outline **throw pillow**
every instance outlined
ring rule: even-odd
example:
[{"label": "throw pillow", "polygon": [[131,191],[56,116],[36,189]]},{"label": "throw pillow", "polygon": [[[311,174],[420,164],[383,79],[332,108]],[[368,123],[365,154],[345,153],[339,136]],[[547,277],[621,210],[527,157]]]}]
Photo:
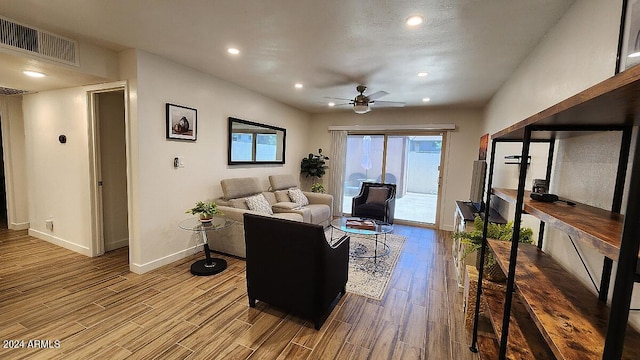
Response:
[{"label": "throw pillow", "polygon": [[291,200],[288,194],[288,189],[284,189],[286,190],[278,190],[274,191],[275,196],[276,198],[276,202],[290,202]]},{"label": "throw pillow", "polygon": [[378,204],[383,205],[387,199],[388,195],[388,188],[384,187],[370,187],[368,191],[368,194],[366,202],[368,204]]},{"label": "throw pillow", "polygon": [[245,198],[246,203],[249,209],[255,211],[266,214],[272,215],[273,213],[271,206],[263,194],[259,194]]},{"label": "throw pillow", "polygon": [[305,206],[309,204],[308,198],[306,197],[300,189],[289,189],[288,192],[291,199],[291,200],[301,206]]}]

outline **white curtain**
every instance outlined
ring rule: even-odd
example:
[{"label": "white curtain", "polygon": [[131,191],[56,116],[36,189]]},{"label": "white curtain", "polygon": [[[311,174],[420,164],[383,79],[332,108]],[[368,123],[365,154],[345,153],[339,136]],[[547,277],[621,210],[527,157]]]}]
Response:
[{"label": "white curtain", "polygon": [[347,131],[339,130],[330,130],[331,142],[331,161],[329,183],[328,189],[329,193],[333,195],[334,199],[333,206],[333,215],[342,215],[342,212],[344,187],[346,156]]}]

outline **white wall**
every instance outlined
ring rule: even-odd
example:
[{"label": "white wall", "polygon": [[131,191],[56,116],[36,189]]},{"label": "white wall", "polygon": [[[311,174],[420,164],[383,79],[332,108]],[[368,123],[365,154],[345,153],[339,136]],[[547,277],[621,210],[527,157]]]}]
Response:
[{"label": "white wall", "polygon": [[[128,135],[127,141],[129,185],[130,267],[134,272],[145,272],[197,252],[196,239],[192,233],[178,229],[178,222],[190,216],[184,212],[198,200],[213,199],[222,195],[219,180],[232,177],[259,176],[266,190],[270,174],[299,173],[299,159],[308,152],[309,115],[255,93],[151,54],[135,50],[129,50],[120,54],[120,77],[127,81]],[[94,87],[84,87],[43,92],[25,96],[23,105],[26,139],[26,155],[29,201],[30,234],[87,255],[91,245],[91,222],[87,91]],[[287,130],[286,161],[285,165],[227,166],[227,120],[229,116],[282,127]],[[169,102],[198,109],[197,142],[166,140],[165,105]],[[173,169],[174,156],[184,156],[185,168]],[[45,220],[51,217],[54,222],[54,231],[46,230]],[[65,134],[69,140],[63,145],[58,142],[59,134]]]},{"label": "white wall", "polygon": [[492,99],[486,110],[485,128],[491,134],[544,109],[613,75],[615,66],[621,7],[621,0],[577,0],[556,26],[552,28]]},{"label": "white wall", "polygon": [[140,227],[138,223],[140,208],[140,203],[138,193],[140,188],[139,171],[140,158],[139,141],[137,140],[140,135],[138,123],[139,114],[138,109],[138,90],[137,71],[138,67],[137,60],[137,50],[129,49],[118,54],[119,56],[119,78],[126,81],[127,85],[125,93],[125,107],[128,115],[126,128],[127,144],[127,183],[129,210],[128,215],[129,241],[129,263],[139,263],[139,257],[142,252],[140,238]]},{"label": "white wall", "polygon": [[[493,98],[485,113],[485,128],[488,133],[493,133],[540,111],[613,75],[615,66],[622,0],[578,0],[527,58]],[[550,190],[559,195],[581,202],[608,209],[611,205],[620,140],[620,133],[605,133],[558,141]],[[581,279],[589,288],[593,289],[589,279],[566,235],[551,228],[546,234],[544,250],[559,260],[562,265]],[[601,275],[603,256],[589,247],[578,244],[580,251],[586,259],[587,264],[598,284]],[[496,181],[504,186],[516,187],[518,178],[503,168],[496,167]],[[533,159],[532,170],[544,176],[546,149],[533,154],[541,160]],[[631,307],[640,308],[640,287],[636,286]],[[640,315],[631,311],[631,322],[640,327]],[[511,146],[508,151],[519,151],[520,146]],[[525,188],[530,189],[531,185],[529,181]]]},{"label": "white wall", "polygon": [[[377,109],[362,116],[351,112],[336,112],[313,115],[309,135],[309,147],[313,153],[320,147],[331,158],[339,155],[329,154],[330,146],[329,126],[350,125],[413,125],[436,124],[456,124],[456,130],[448,132],[443,168],[443,177],[442,196],[439,209],[440,215],[437,227],[446,230],[453,230],[453,217],[456,200],[468,200],[470,190],[473,161],[477,160],[480,138],[482,134],[482,111],[477,109],[438,109],[424,110],[402,109]],[[331,172],[331,162],[328,162],[329,170]]]},{"label": "white wall", "polygon": [[108,79],[114,80],[118,78],[119,70],[119,58],[116,52],[97,46],[85,41],[79,41],[79,48],[80,67],[78,71],[86,74],[90,74]]},{"label": "white wall", "polygon": [[[212,199],[222,196],[220,180],[226,178],[252,176],[260,176],[266,191],[270,174],[299,173],[299,159],[309,151],[308,140],[309,115],[265,97],[216,78],[148,53],[136,50],[135,57],[137,61],[135,91],[136,112],[130,112],[133,154],[134,202],[134,212],[130,217],[137,227],[131,258],[133,271],[142,272],[165,264],[192,253],[196,238],[190,233],[179,229],[177,225],[180,220],[189,217],[184,212],[199,200]],[[229,116],[286,128],[286,163],[282,165],[227,166],[227,122]],[[165,103],[182,105],[197,109],[197,141],[166,140]],[[176,155],[184,158],[184,168],[173,169],[173,159]],[[125,54],[130,59],[133,54]]]},{"label": "white wall", "polygon": [[[24,96],[23,105],[26,140],[26,154],[29,202],[30,234],[89,256],[91,236],[90,231],[91,220],[90,209],[87,110],[86,90],[82,88],[76,88],[44,92]],[[45,227],[45,219],[53,219],[54,227],[52,232]],[[58,141],[59,135],[66,135],[68,141],[64,145]]]},{"label": "white wall", "polygon": [[27,179],[25,145],[25,138],[22,107],[22,96],[0,96],[0,115],[2,119],[2,133],[3,137],[2,142],[4,158],[4,166],[5,180],[7,192],[7,207],[8,225],[10,229],[27,229],[29,225],[29,212],[27,192]]}]

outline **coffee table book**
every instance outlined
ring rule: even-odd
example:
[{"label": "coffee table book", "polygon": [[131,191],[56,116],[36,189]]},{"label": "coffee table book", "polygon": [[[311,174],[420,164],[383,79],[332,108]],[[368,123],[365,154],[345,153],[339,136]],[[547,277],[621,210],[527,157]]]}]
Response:
[{"label": "coffee table book", "polygon": [[370,220],[369,220],[348,219],[346,222],[346,227],[359,229],[370,230],[374,230],[376,229],[376,225],[374,221]]}]

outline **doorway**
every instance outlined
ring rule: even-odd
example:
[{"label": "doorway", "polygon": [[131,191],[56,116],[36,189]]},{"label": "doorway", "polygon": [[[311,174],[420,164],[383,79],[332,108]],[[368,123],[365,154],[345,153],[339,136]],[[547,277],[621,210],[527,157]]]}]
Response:
[{"label": "doorway", "polygon": [[125,90],[121,88],[90,93],[93,117],[92,125],[93,129],[93,156],[94,162],[92,178],[95,186],[94,205],[95,236],[97,243],[94,249],[94,255],[100,255],[107,251],[118,249],[129,245],[128,202],[127,169]]},{"label": "doorway", "polygon": [[347,143],[343,208],[343,213],[350,214],[352,198],[357,195],[363,182],[382,182],[396,184],[395,218],[397,222],[414,224],[431,227],[437,225],[441,183],[441,163],[443,151],[444,139],[443,134],[438,133],[390,134],[351,134],[347,136]]}]

